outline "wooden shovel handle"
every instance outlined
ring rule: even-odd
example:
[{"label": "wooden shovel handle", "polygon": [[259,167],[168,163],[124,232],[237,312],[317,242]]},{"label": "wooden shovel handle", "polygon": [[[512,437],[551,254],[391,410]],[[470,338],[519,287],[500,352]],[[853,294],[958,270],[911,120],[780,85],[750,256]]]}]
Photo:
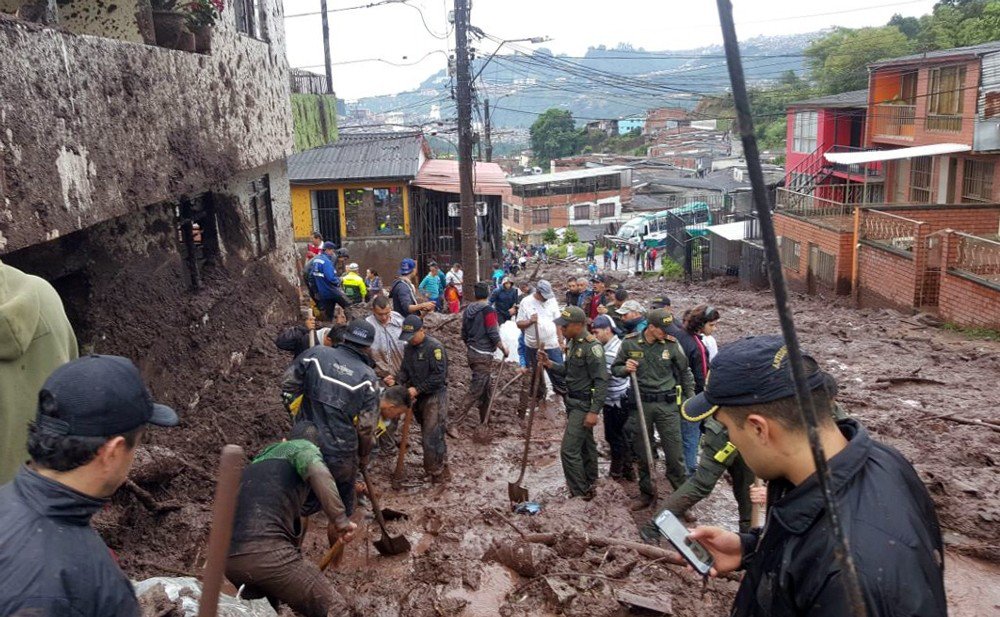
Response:
[{"label": "wooden shovel handle", "polygon": [[[763,516],[762,507],[756,503],[751,503],[751,528],[761,527],[763,524]],[[763,482],[759,477],[754,481],[753,486],[758,487],[763,487]]]},{"label": "wooden shovel handle", "polygon": [[334,568],[338,567],[342,560],[344,552],[345,544],[343,539],[341,536],[328,550],[318,564],[320,571],[323,571],[332,565]]},{"label": "wooden shovel handle", "polygon": [[405,413],[400,446],[395,469],[393,475],[393,480],[398,480],[402,477],[404,465],[404,460],[407,450],[410,430],[413,414],[412,405]]}]

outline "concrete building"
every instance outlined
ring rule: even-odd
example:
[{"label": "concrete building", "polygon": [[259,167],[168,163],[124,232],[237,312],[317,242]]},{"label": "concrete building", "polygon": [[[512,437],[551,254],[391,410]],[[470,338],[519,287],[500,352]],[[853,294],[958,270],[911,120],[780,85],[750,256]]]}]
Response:
[{"label": "concrete building", "polygon": [[603,226],[621,217],[622,207],[632,200],[631,169],[622,165],[509,178],[513,193],[503,205],[503,221],[504,227],[535,242],[539,241],[546,229],[573,226]]},{"label": "concrete building", "polygon": [[52,282],[61,295],[84,350],[126,354],[136,360],[147,378],[181,404],[197,391],[191,375],[170,375],[166,365],[187,352],[203,354],[206,372],[243,355],[251,340],[240,333],[294,315],[295,260],[285,159],[293,151],[288,77],[281,0],[229,2],[213,29],[211,51],[195,53],[150,45],[148,2],[0,0],[0,259]]}]

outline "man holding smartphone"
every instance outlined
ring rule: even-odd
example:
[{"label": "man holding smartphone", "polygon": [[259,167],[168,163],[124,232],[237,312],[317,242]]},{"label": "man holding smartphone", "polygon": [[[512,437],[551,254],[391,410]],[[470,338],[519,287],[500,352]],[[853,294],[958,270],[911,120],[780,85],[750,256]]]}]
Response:
[{"label": "man holding smartphone", "polygon": [[[769,481],[765,527],[740,535],[715,527],[697,527],[688,537],[705,547],[714,557],[713,575],[744,568],[745,572],[731,614],[735,616],[852,615],[839,560],[834,555],[836,546],[817,479],[805,426],[798,407],[786,348],[780,336],[747,337],[722,348],[712,363],[705,390],[684,404],[685,416],[701,419],[713,416],[727,428],[730,440],[756,475]],[[830,470],[830,482],[864,596],[868,617],[947,615],[943,578],[943,544],[938,520],[930,496],[909,462],[897,451],[872,439],[864,427],[854,419],[835,421],[831,412],[835,381],[810,356],[805,356],[807,376],[819,424],[818,432]]]}]

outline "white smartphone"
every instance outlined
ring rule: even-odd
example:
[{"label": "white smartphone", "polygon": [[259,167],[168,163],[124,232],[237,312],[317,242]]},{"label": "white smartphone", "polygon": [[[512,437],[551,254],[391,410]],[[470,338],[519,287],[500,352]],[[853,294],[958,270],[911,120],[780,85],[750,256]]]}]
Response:
[{"label": "white smartphone", "polygon": [[665,510],[654,519],[654,523],[660,532],[698,573],[707,577],[714,562],[714,558],[705,547],[690,538],[690,532],[670,511]]}]

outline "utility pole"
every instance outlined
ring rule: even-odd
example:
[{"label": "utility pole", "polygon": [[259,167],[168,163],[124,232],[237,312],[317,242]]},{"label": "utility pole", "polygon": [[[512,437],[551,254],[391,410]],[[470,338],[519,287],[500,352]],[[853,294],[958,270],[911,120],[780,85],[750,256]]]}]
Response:
[{"label": "utility pole", "polygon": [[485,150],[486,162],[492,162],[492,157],[491,124],[490,113],[490,103],[488,98],[484,98],[484,128]]},{"label": "utility pole", "polygon": [[460,212],[462,265],[464,274],[463,281],[463,290],[466,299],[470,298],[476,282],[479,280],[479,268],[476,208],[473,191],[473,165],[472,148],[473,144],[471,86],[468,43],[468,31],[470,23],[470,0],[454,0],[454,17],[456,48],[456,90],[458,125],[458,145],[460,188]]},{"label": "utility pole", "polygon": [[327,0],[321,0],[322,32],[325,58],[326,90],[326,94],[333,94],[332,77],[332,67],[330,46],[328,17],[327,6]]}]

